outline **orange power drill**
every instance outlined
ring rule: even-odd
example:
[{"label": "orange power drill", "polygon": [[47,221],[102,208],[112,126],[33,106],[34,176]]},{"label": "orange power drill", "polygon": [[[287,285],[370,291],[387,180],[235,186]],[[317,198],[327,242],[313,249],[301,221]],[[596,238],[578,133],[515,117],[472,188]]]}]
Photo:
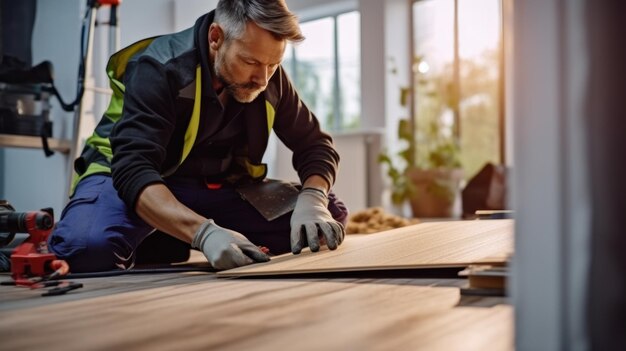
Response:
[{"label": "orange power drill", "polygon": [[65,261],[57,259],[55,255],[48,251],[47,239],[51,232],[54,225],[53,213],[51,208],[28,212],[15,212],[14,208],[5,200],[0,200],[0,233],[4,233],[6,242],[10,242],[16,233],[27,233],[31,235],[14,249],[11,255],[11,273],[16,285],[31,286],[35,281],[30,277],[43,277],[50,278],[69,273],[69,266]]}]

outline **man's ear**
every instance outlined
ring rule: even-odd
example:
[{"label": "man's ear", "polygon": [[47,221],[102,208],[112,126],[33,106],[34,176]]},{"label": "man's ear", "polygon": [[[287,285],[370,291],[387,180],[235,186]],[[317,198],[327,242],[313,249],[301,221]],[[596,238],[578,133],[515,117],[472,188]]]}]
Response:
[{"label": "man's ear", "polygon": [[209,45],[212,50],[218,50],[221,46],[223,44],[224,38],[224,34],[222,29],[218,24],[214,23],[213,22],[210,26],[208,33],[208,37]]}]

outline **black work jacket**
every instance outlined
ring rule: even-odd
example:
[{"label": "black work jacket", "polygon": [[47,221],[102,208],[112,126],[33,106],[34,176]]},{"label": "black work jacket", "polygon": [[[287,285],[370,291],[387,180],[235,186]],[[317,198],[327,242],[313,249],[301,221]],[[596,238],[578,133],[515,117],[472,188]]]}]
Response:
[{"label": "black work jacket", "polygon": [[[130,208],[134,208],[138,196],[143,188],[150,184],[164,182],[164,174],[173,169],[177,169],[171,176],[221,177],[225,179],[235,173],[245,173],[235,162],[224,172],[215,172],[215,159],[244,154],[252,164],[260,165],[267,146],[269,135],[266,104],[271,104],[275,113],[272,127],[277,136],[293,153],[293,164],[302,182],[312,175],[319,175],[332,185],[335,179],[339,158],[330,136],[322,131],[318,121],[301,100],[282,68],[278,68],[268,83],[267,89],[250,103],[230,103],[225,112],[212,86],[208,44],[208,29],[213,20],[214,12],[210,12],[198,19],[194,27],[181,32],[155,38],[144,51],[134,56],[128,63],[124,77],[125,91],[121,118],[111,127],[110,140],[112,151],[111,172],[114,185],[120,196]],[[200,122],[195,143],[188,158],[177,168],[183,147],[185,132],[189,124],[194,103],[195,72],[200,64],[202,81]],[[234,129],[231,124],[225,137],[222,132],[235,117],[237,122]]]}]

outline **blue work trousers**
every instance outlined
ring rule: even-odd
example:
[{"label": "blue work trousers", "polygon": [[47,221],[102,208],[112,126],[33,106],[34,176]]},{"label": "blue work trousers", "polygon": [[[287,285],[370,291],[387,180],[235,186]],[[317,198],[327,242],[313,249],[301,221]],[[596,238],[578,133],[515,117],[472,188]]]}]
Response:
[{"label": "blue work trousers", "polygon": [[[155,230],[128,208],[118,196],[110,177],[105,175],[92,175],[82,180],[78,185],[74,195],[63,211],[61,217],[49,239],[49,248],[56,255],[70,264],[72,272],[89,272],[116,269],[130,269],[135,262],[136,250],[140,243]],[[196,180],[169,178],[165,182],[169,189],[180,202],[202,216],[213,219],[218,225],[242,233],[255,245],[268,247],[275,254],[290,252],[290,212],[272,221],[267,221],[257,210],[244,200],[232,186],[224,186],[218,189],[209,189],[201,178]],[[329,211],[334,218],[345,225],[348,212],[343,203],[332,192],[329,196]]]}]

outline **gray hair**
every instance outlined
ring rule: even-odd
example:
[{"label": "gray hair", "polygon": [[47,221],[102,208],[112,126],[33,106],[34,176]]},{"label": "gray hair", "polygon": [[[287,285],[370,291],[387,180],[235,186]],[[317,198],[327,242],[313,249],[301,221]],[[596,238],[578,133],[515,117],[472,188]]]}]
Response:
[{"label": "gray hair", "polygon": [[247,22],[251,21],[260,27],[270,32],[276,38],[280,40],[287,40],[291,42],[298,42],[305,39],[301,32],[297,17],[288,9],[284,0],[220,0],[217,5],[215,12],[215,17],[214,21],[222,27],[225,37],[225,41],[241,38],[245,31]]}]

